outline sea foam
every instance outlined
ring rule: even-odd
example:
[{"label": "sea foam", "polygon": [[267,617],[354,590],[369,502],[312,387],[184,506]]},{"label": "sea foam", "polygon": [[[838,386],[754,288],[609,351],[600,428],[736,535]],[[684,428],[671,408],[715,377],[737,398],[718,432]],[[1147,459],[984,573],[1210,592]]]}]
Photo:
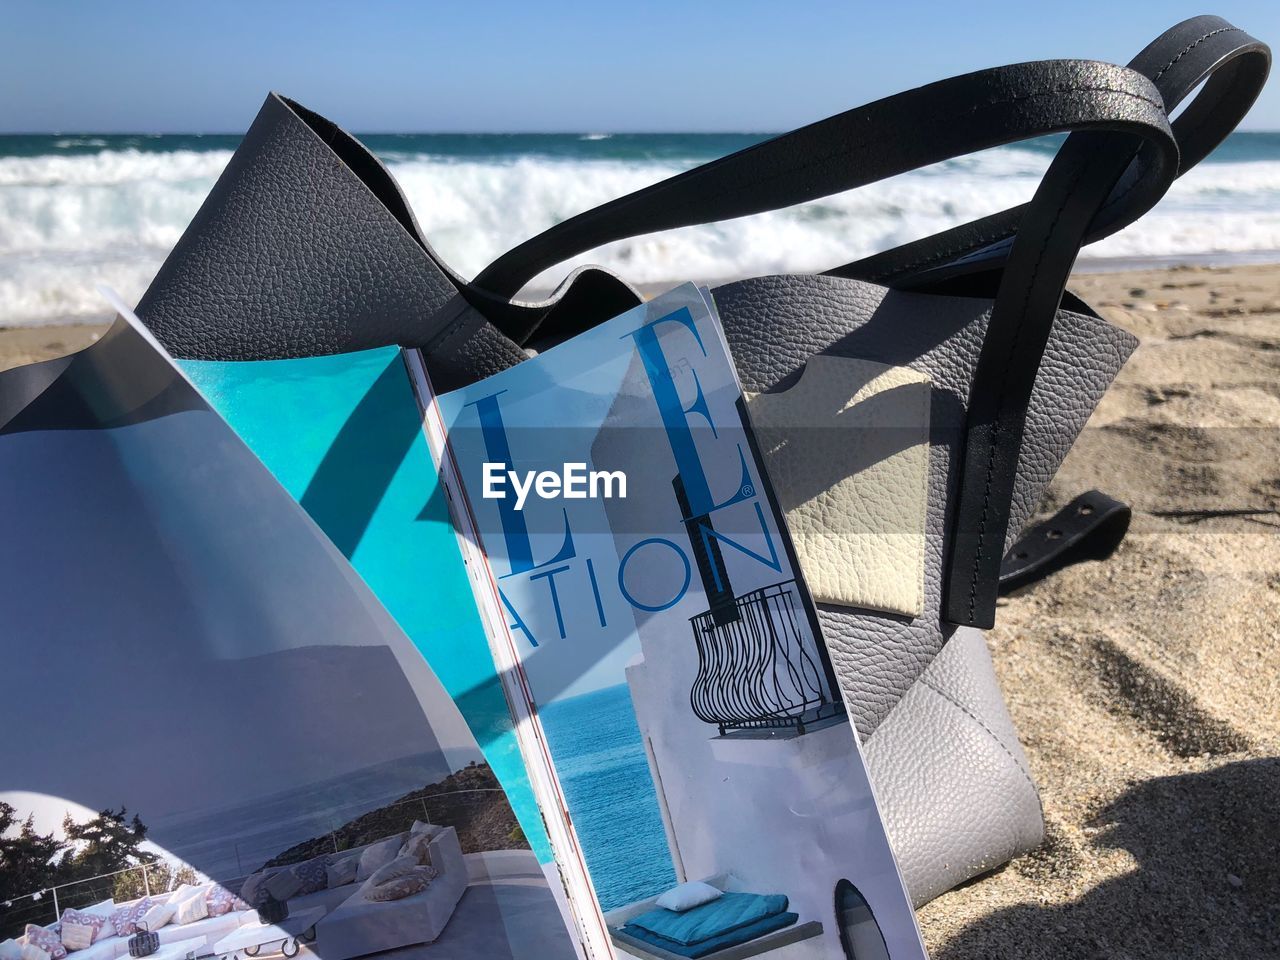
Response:
[{"label": "sea foam", "polygon": [[[136,301],[232,155],[225,149],[99,149],[94,152],[0,157],[0,326],[102,318],[108,311],[93,288],[104,282]],[[634,283],[721,279],[747,275],[821,270],[1030,199],[1050,157],[1046,150],[1004,147],[939,165],[849,193],[788,210],[617,242],[536,277],[532,287],[549,290],[577,263],[600,262]],[[504,152],[491,157],[398,150],[385,153],[433,247],[462,275],[472,275],[505,250],[544,229],[593,206],[689,168],[702,157],[650,159],[585,158]],[[1131,258],[1245,254],[1280,250],[1280,156],[1203,164],[1177,183],[1157,208],[1136,225],[1087,249],[1089,258]],[[89,149],[102,140],[63,138],[68,145]],[[581,144],[584,149],[602,145],[595,139]]]}]

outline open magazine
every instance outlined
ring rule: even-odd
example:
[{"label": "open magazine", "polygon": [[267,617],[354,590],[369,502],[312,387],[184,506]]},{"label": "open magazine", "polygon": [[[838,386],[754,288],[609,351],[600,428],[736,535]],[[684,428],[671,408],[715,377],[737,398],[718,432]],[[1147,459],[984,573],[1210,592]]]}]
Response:
[{"label": "open magazine", "polygon": [[[108,960],[135,955],[164,960],[277,956],[343,960],[366,956],[426,960],[570,960],[581,953],[564,913],[560,883],[550,883],[470,725],[419,649],[326,535],[138,324],[121,319],[94,346],[72,356],[0,374],[0,468],[7,507],[0,556],[0,661],[4,770],[0,778],[0,955],[7,960]],[[477,619],[466,588],[455,595],[460,618]],[[449,628],[448,603],[437,597],[438,619]]]},{"label": "open magazine", "polygon": [[421,357],[406,353],[500,681],[510,704],[517,737],[585,947],[597,957],[916,958],[925,953],[820,633],[815,611],[751,433],[741,391],[709,295],[687,284],[480,383],[435,397]]},{"label": "open magazine", "polygon": [[[525,849],[542,870],[537,883],[557,898],[580,950],[592,956],[914,957],[923,953],[884,835],[786,537],[740,413],[740,395],[709,303],[693,288],[681,290],[689,322],[668,326],[643,350],[661,349],[677,403],[691,407],[690,383],[701,383],[715,431],[687,416],[694,449],[707,456],[709,439],[738,437],[735,473],[721,473],[720,455],[708,456],[705,474],[716,507],[701,518],[679,507],[676,462],[634,332],[673,302],[666,297],[509,371],[549,390],[543,414],[502,412],[515,467],[563,471],[567,462],[630,478],[628,494],[546,501],[528,485],[521,504],[533,563],[560,556],[569,530],[589,589],[550,566],[525,572],[563,597],[564,624],[532,607],[519,613],[545,668],[530,668],[534,648],[504,603],[516,594],[500,568],[508,541],[497,535],[493,564],[478,551],[479,531],[452,460],[434,463],[445,451],[443,425],[416,353],[390,348],[333,356],[242,362],[180,360],[186,375],[370,586],[456,704],[517,820],[506,845]],[[664,694],[635,702],[629,680],[655,691],[668,679],[654,668],[670,642],[677,660],[698,647],[689,618],[709,612],[711,627],[723,627],[726,603],[763,589],[761,611],[791,607],[794,650],[773,645],[773,707],[735,708],[732,645],[706,650],[709,666],[699,683],[700,713],[690,711],[698,666]],[[686,923],[713,914],[688,945],[644,933],[641,907],[681,883],[702,878],[720,892],[718,909],[686,914]],[[580,645],[583,609],[610,628]],[[678,358],[672,336],[682,327],[700,347]],[[705,763],[729,777],[688,779],[683,768]],[[708,495],[682,480],[691,511]],[[624,587],[617,587],[616,568],[632,546]],[[567,395],[554,364],[579,380]],[[660,654],[627,671],[644,646]],[[670,641],[650,635],[679,621]],[[461,423],[449,439],[461,445],[467,428]],[[687,577],[678,603],[663,607]],[[737,921],[715,917],[738,906]],[[591,373],[610,364],[627,372]],[[721,487],[731,475],[732,504]]]}]

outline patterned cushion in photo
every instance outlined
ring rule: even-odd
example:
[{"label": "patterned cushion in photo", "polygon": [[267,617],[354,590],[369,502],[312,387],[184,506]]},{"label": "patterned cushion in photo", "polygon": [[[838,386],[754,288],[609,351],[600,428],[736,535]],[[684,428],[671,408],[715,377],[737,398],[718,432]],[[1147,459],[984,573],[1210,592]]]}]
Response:
[{"label": "patterned cushion in photo", "polygon": [[328,889],[332,889],[354,883],[357,874],[359,863],[359,854],[351,854],[335,861],[326,867]]},{"label": "patterned cushion in photo", "polygon": [[94,928],[88,925],[77,924],[64,920],[62,924],[62,931],[60,937],[63,946],[70,952],[87,949],[92,945],[94,932]]},{"label": "patterned cushion in photo", "polygon": [[389,863],[396,858],[403,843],[407,838],[407,833],[394,836],[383,840],[368,847],[361,855],[356,878],[357,882],[366,880],[377,870]]},{"label": "patterned cushion in photo", "polygon": [[[113,935],[114,930],[109,920],[109,916],[91,913],[73,908],[64,909],[61,920],[62,926],[62,941],[67,945],[67,925],[91,928],[91,943]],[[73,933],[73,937],[78,934]]]},{"label": "patterned cushion in photo", "polygon": [[240,890],[240,898],[249,905],[249,908],[257,909],[265,903],[269,896],[265,885],[279,870],[259,871],[246,879]]},{"label": "patterned cushion in photo", "polygon": [[403,856],[395,859],[381,867],[372,874],[365,883],[366,889],[371,889],[384,883],[408,875],[420,867],[417,862],[412,856]]},{"label": "patterned cushion in photo", "polygon": [[215,883],[210,888],[205,897],[208,916],[213,917],[223,916],[232,910],[236,898],[234,894],[220,885]]},{"label": "patterned cushion in photo", "polygon": [[374,902],[381,902],[399,900],[419,892],[427,887],[431,881],[424,868],[417,868],[411,873],[387,881],[368,890],[365,895],[365,899]]},{"label": "patterned cushion in photo", "polygon": [[110,921],[116,936],[125,937],[130,936],[136,932],[136,923],[150,908],[152,904],[150,898],[145,897],[131,903],[122,905],[111,914]]},{"label": "patterned cushion in photo", "polygon": [[327,884],[327,857],[321,856],[292,867],[293,874],[301,883],[296,895],[301,896],[317,892],[326,888]]},{"label": "patterned cushion in photo", "polygon": [[[80,912],[92,915],[99,916],[109,919],[116,908],[114,901],[109,898],[90,906],[82,908]],[[110,936],[110,927],[108,927],[105,936]]]},{"label": "patterned cushion in photo", "polygon": [[52,960],[60,960],[67,956],[67,951],[61,942],[59,934],[53,930],[31,924],[26,924],[24,939],[26,944],[36,947],[48,953]]},{"label": "patterned cushion in photo", "polygon": [[411,833],[408,840],[400,847],[399,857],[411,856],[418,864],[430,864],[429,848],[433,835],[425,832]]}]

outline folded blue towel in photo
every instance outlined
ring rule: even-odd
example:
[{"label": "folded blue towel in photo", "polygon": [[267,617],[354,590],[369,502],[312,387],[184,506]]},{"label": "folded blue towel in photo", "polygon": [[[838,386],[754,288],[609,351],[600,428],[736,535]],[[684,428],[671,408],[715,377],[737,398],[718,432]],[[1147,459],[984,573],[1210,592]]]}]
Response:
[{"label": "folded blue towel in photo", "polygon": [[788,908],[787,896],[731,892],[705,904],[680,912],[659,908],[640,914],[630,919],[625,928],[639,928],[680,945],[694,945],[783,912]]},{"label": "folded blue towel in photo", "polygon": [[798,914],[790,912],[783,912],[764,917],[756,921],[691,945],[684,945],[657,935],[645,929],[627,924],[622,928],[622,932],[643,943],[659,948],[676,955],[696,960],[726,949],[746,943],[792,925],[798,920]]}]

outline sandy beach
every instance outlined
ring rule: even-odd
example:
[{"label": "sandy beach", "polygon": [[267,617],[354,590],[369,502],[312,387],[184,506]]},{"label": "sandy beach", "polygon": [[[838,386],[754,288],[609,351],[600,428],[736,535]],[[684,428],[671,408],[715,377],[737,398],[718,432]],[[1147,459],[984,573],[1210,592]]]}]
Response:
[{"label": "sandy beach", "polygon": [[1077,565],[1004,601],[989,641],[1005,692],[1040,788],[1049,835],[1043,848],[924,907],[919,918],[935,960],[1280,957],[1280,479],[1280,267],[1244,266],[1080,275],[1071,288],[1142,341],[1064,464],[1044,506],[1049,513],[1083,490],[1097,487],[1132,504],[1135,516],[1127,539],[1108,561]]},{"label": "sandy beach", "polygon": [[[990,647],[1041,792],[1049,832],[1043,848],[936,900],[919,912],[925,938],[935,960],[1280,957],[1280,266],[1219,267],[1192,267],[1078,275],[1072,288],[1112,320],[1140,336],[1141,346],[1102,403],[1053,485],[1046,513],[1093,486],[1131,503],[1135,516],[1129,536],[1112,559],[1077,565],[1004,601]],[[84,347],[105,329],[101,324],[0,329],[0,370]]]}]

